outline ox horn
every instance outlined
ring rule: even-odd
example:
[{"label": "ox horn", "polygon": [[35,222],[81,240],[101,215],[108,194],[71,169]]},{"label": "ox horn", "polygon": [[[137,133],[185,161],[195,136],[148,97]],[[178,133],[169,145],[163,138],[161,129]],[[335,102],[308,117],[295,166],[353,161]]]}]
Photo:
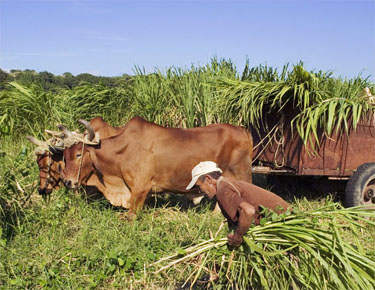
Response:
[{"label": "ox horn", "polygon": [[45,142],[39,140],[34,137],[30,136],[26,136],[26,137],[29,141],[35,145],[40,146],[42,146],[46,144]]},{"label": "ox horn", "polygon": [[91,141],[94,139],[95,135],[95,133],[93,129],[90,124],[85,120],[81,119],[80,118],[79,123],[83,124],[86,128],[88,132],[88,140]]},{"label": "ox horn", "polygon": [[66,128],[64,125],[60,124],[56,126],[58,127],[58,129],[63,132],[64,135],[63,138],[65,137],[69,137],[72,136],[72,132],[67,129]]},{"label": "ox horn", "polygon": [[45,132],[55,137],[61,138],[64,137],[64,134],[65,133],[56,131],[48,130],[46,128]]}]

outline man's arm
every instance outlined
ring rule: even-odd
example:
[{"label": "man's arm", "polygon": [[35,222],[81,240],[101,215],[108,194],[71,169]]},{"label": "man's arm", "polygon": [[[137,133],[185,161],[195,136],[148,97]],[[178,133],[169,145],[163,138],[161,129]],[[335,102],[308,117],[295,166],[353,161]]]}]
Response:
[{"label": "man's arm", "polygon": [[234,233],[235,234],[229,234],[228,237],[228,243],[233,246],[238,246],[242,243],[243,239],[243,235],[247,232],[250,226],[254,219],[256,210],[255,209],[252,205],[244,201],[240,203],[238,210],[239,215],[238,222],[238,226]]}]

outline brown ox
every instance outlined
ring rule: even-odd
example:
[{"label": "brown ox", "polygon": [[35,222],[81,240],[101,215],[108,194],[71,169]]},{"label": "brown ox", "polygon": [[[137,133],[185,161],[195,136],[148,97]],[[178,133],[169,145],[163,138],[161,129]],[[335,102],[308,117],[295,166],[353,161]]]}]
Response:
[{"label": "brown ox", "polygon": [[85,183],[88,179],[92,180],[96,179],[96,186],[113,205],[131,209],[129,214],[134,214],[136,210],[142,207],[149,191],[158,192],[162,191],[183,193],[187,192],[185,188],[190,181],[192,168],[201,161],[209,160],[216,162],[223,171],[223,175],[251,182],[251,168],[252,138],[249,132],[242,128],[226,124],[220,124],[190,129],[165,128],[146,121],[138,116],[129,121],[118,135],[108,138],[102,139],[99,145],[94,146],[85,144],[81,142],[64,150],[65,166],[63,173],[66,186],[73,188]]},{"label": "brown ox", "polygon": [[[48,195],[54,190],[59,188],[62,181],[61,173],[65,166],[63,159],[63,149],[57,149],[53,147],[48,145],[47,143],[28,136],[27,139],[34,144],[38,146],[37,150],[35,151],[37,159],[37,163],[39,168],[39,179],[40,181],[38,190],[39,194],[44,195]],[[104,138],[118,134],[121,130],[121,127],[113,127],[107,123],[100,117],[95,117],[90,122],[90,126],[103,138]],[[91,185],[93,184],[88,179],[88,184]],[[95,189],[91,188],[91,192],[95,191]]]}]

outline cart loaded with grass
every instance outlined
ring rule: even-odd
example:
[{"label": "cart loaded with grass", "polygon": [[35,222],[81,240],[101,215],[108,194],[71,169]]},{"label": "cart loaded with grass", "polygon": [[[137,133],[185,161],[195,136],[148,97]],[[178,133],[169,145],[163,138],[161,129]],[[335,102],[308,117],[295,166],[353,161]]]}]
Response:
[{"label": "cart loaded with grass", "polygon": [[346,185],[345,192],[345,206],[355,206],[364,204],[375,207],[375,106],[374,85],[365,79],[359,77],[351,80],[345,80],[334,78],[328,73],[319,72],[315,73],[306,71],[301,64],[293,67],[292,72],[285,67],[281,74],[271,69],[263,68],[260,74],[248,73],[258,78],[247,80],[221,80],[219,84],[224,96],[225,107],[228,114],[232,114],[234,121],[236,115],[241,117],[240,123],[249,124],[253,132],[254,142],[254,163],[253,172],[281,175],[325,177],[329,179],[349,180]]},{"label": "cart loaded with grass", "polygon": [[271,68],[261,67],[245,70],[242,79],[221,79],[215,84],[222,96],[222,107],[229,122],[248,125],[252,130],[254,141],[254,172],[294,176],[309,176],[313,179],[322,176],[349,180],[346,186],[346,208],[328,198],[325,205],[317,209],[312,209],[295,202],[292,211],[279,215],[271,211],[264,210],[259,225],[250,227],[241,246],[235,249],[228,248],[224,224],[211,234],[211,239],[203,241],[198,240],[195,244],[182,247],[174,253],[166,253],[165,257],[149,265],[154,274],[167,273],[179,279],[180,273],[188,277],[180,287],[248,289],[373,289],[375,285],[375,253],[373,240],[375,212],[375,117],[374,85],[361,77],[351,80],[332,78],[330,74],[307,72],[300,63],[289,70],[285,66],[281,73]]}]

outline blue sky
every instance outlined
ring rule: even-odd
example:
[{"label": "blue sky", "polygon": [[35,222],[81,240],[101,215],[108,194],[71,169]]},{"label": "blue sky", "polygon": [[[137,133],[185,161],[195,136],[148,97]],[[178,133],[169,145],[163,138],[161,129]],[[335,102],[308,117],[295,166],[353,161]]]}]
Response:
[{"label": "blue sky", "polygon": [[364,76],[371,75],[373,81],[375,74],[375,1],[315,1],[311,0],[285,1],[281,0],[237,1],[163,1],[77,0],[73,1],[55,0],[36,1],[32,0],[0,0],[0,68],[7,70],[14,69],[32,69],[60,74],[67,72],[75,74],[86,72],[98,75],[114,76],[125,73],[132,74],[135,65],[143,67],[149,72],[157,68],[163,69],[169,66],[188,66],[193,63],[197,65],[206,64],[212,56],[230,58],[242,69],[247,57],[252,65],[265,64],[279,67],[288,62],[295,63],[302,59],[308,69],[332,70],[337,76],[352,77],[360,73]]}]

